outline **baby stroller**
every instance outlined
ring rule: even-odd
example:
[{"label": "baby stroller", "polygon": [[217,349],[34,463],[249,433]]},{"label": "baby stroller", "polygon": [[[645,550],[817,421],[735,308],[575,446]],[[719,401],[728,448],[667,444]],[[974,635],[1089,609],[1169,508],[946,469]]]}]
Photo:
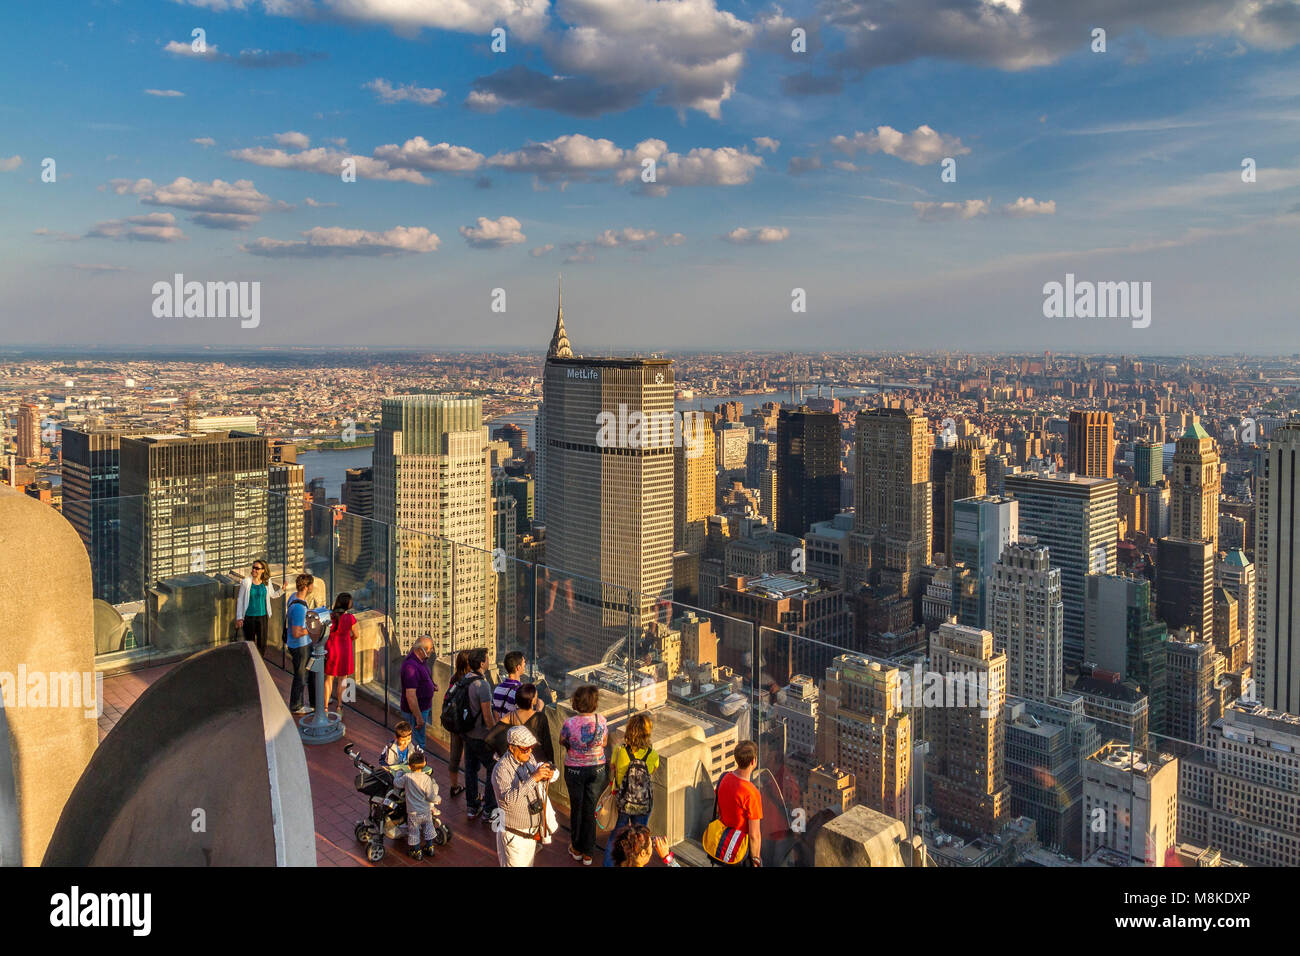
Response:
[{"label": "baby stroller", "polygon": [[[357,822],[354,831],[357,841],[367,847],[367,857],[370,862],[378,862],[386,855],[385,838],[395,838],[408,821],[404,791],[393,786],[394,773],[386,768],[370,764],[361,757],[354,744],[348,742],[343,750],[352,760],[358,771],[355,781],[356,790],[369,798],[368,817]],[[435,806],[433,810],[435,833],[432,841],[437,846],[445,846],[451,840],[451,830],[441,819]]]}]

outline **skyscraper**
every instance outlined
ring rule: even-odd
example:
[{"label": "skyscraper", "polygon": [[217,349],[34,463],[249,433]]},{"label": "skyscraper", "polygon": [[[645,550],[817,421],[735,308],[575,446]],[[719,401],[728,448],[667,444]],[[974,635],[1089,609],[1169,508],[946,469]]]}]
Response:
[{"label": "skyscraper", "polygon": [[1179,760],[1171,755],[1144,751],[1123,743],[1111,742],[1084,761],[1083,814],[1083,855],[1085,860],[1100,850],[1109,851],[1117,865],[1163,867],[1177,841]]},{"label": "skyscraper", "polygon": [[1224,856],[1252,867],[1300,867],[1300,768],[1295,755],[1300,752],[1300,718],[1269,709],[1254,701],[1240,700],[1228,706],[1223,715],[1212,723],[1205,748],[1190,748],[1181,761],[1179,804],[1179,830],[1182,840],[1220,849]]},{"label": "skyscraper", "polygon": [[125,566],[121,564],[123,524],[139,524],[143,519],[142,498],[120,498],[120,441],[123,436],[146,434],[149,430],[136,428],[66,428],[62,429],[62,464],[63,514],[78,532],[90,556],[94,597],[114,604],[137,600],[143,596],[143,579],[127,580]]},{"label": "skyscraper", "polygon": [[943,526],[944,539],[942,543],[943,553],[948,555],[949,563],[953,563],[953,535],[954,531],[953,512],[956,501],[985,495],[987,491],[986,460],[986,451],[976,438],[964,438],[959,440],[953,452],[952,465],[944,479],[945,490],[944,494],[945,512]]},{"label": "skyscraper", "polygon": [[995,833],[1005,821],[1010,808],[1010,787],[1005,781],[1005,699],[1007,656],[994,649],[994,636],[989,631],[945,623],[930,636],[930,671],[942,677],[947,698],[937,707],[928,708],[926,733],[932,743],[931,764],[932,803],[942,827],[972,833]]},{"label": "skyscraper", "polygon": [[253,434],[232,432],[187,435],[159,434],[124,436],[120,439],[120,488],[122,496],[142,496],[142,522],[124,527],[124,563],[131,562],[128,580],[142,580],[146,586],[162,579],[192,572],[244,572],[255,558],[274,559],[267,552],[268,471],[266,438]]},{"label": "skyscraper", "polygon": [[39,405],[25,401],[19,407],[17,419],[17,432],[16,443],[18,460],[23,463],[30,463],[40,461],[45,459],[41,438],[41,413]]},{"label": "skyscraper", "polygon": [[1163,476],[1163,444],[1159,442],[1149,442],[1139,441],[1134,444],[1134,467],[1137,480],[1139,485],[1145,488],[1157,485]]},{"label": "skyscraper", "polygon": [[930,462],[932,439],[926,418],[899,408],[882,408],[859,412],[856,419],[855,522],[852,546],[855,575],[862,579],[879,577],[879,582],[916,601],[922,588],[920,572],[931,560],[931,499]]},{"label": "skyscraper", "polygon": [[982,496],[960,499],[953,502],[952,538],[950,562],[953,566],[960,564],[970,568],[977,576],[978,592],[973,619],[958,621],[969,626],[988,627],[988,595],[990,579],[1005,547],[1019,539],[1019,507],[1016,499],[994,496]]},{"label": "skyscraper", "polygon": [[404,653],[419,636],[431,636],[437,656],[482,646],[496,652],[496,575],[492,567],[493,512],[488,455],[488,430],[483,424],[481,398],[452,395],[409,395],[383,398],[374,454],[375,517],[387,527],[391,585],[390,610],[397,647]]},{"label": "skyscraper", "polygon": [[1068,423],[1067,461],[1069,470],[1084,477],[1097,478],[1111,478],[1114,474],[1113,465],[1115,454],[1114,422],[1110,412],[1075,410],[1070,412]]},{"label": "skyscraper", "polygon": [[715,456],[711,453],[714,446],[713,429],[710,420],[701,416],[696,427],[701,438],[697,450],[701,453],[692,455],[685,442],[674,448],[674,549],[698,555],[702,553],[707,535],[707,520],[716,510]]},{"label": "skyscraper", "polygon": [[1147,696],[1149,720],[1152,727],[1158,730],[1163,726],[1164,715],[1166,654],[1164,644],[1168,638],[1168,630],[1164,622],[1152,616],[1149,582],[1143,579],[1109,574],[1089,574],[1085,582],[1085,661],[1124,680],[1136,682]]},{"label": "skyscraper", "polygon": [[1213,635],[1213,609],[1214,557],[1213,546],[1208,539],[1192,541],[1170,537],[1157,540],[1156,577],[1157,614],[1171,629],[1190,628],[1194,630],[1199,638],[1209,641]]},{"label": "skyscraper", "polygon": [[1255,561],[1257,570],[1256,615],[1256,651],[1254,659],[1254,677],[1259,698],[1267,708],[1293,714],[1300,713],[1300,624],[1293,613],[1294,597],[1300,588],[1300,571],[1297,567],[1297,549],[1300,544],[1300,500],[1297,487],[1297,455],[1300,451],[1300,423],[1290,422],[1272,430],[1262,472],[1258,476]]},{"label": "skyscraper", "polygon": [[1211,723],[1219,717],[1216,693],[1217,678],[1222,672],[1222,660],[1208,637],[1188,638],[1186,632],[1174,633],[1165,644],[1166,659],[1165,716],[1163,727],[1153,726],[1158,732],[1179,740],[1201,745],[1205,744]]},{"label": "skyscraper", "polygon": [[1052,567],[1048,550],[1027,539],[1020,543],[1008,544],[993,571],[991,590],[991,624],[996,650],[1006,654],[1008,679],[1007,693],[1013,696],[1044,702],[1060,695],[1063,687],[1063,611],[1060,570]]},{"label": "skyscraper", "polygon": [[1171,474],[1170,525],[1170,536],[1191,540],[1210,540],[1213,546],[1213,552],[1217,552],[1219,531],[1218,520],[1218,504],[1221,487],[1218,453],[1214,441],[1199,423],[1192,423],[1177,442]]},{"label": "skyscraper", "polygon": [[[633,414],[645,421],[671,422],[674,409],[674,378],[671,360],[659,359],[573,357],[559,312],[543,378],[543,428],[538,437],[538,454],[546,460],[537,497],[547,526],[547,564],[559,579],[551,583],[558,596],[547,615],[545,643],[537,649],[540,663],[567,670],[601,661],[616,646],[638,638],[656,619],[659,602],[672,600],[674,519],[674,445],[671,433],[666,440],[632,442],[630,428],[612,442],[598,442],[602,413],[630,422]],[[698,445],[707,456],[709,446]]]},{"label": "skyscraper", "polygon": [[267,541],[267,561],[273,565],[281,564],[287,577],[294,575],[304,569],[305,547],[305,517],[302,505],[305,491],[303,466],[295,463],[268,462]]},{"label": "skyscraper", "polygon": [[911,777],[912,728],[910,715],[902,707],[899,668],[854,653],[836,656],[826,670],[820,706],[818,758],[856,776],[858,802],[910,825],[913,799],[908,785]]},{"label": "skyscraper", "polygon": [[802,537],[814,523],[831,519],[839,510],[840,478],[840,425],[838,416],[829,412],[818,412],[802,407],[796,409],[781,409],[778,416],[776,457],[778,499],[777,514],[778,520],[777,531]]},{"label": "skyscraper", "polygon": [[1256,632],[1256,568],[1239,548],[1228,551],[1223,561],[1215,567],[1216,581],[1238,600],[1238,625],[1245,648],[1245,660],[1252,661],[1255,656]]},{"label": "skyscraper", "polygon": [[1006,476],[1006,491],[1019,501],[1020,534],[1034,537],[1038,544],[1049,548],[1052,566],[1060,569],[1064,607],[1064,659],[1067,666],[1082,663],[1084,644],[1084,576],[1089,573],[1113,573],[1116,566],[1117,546],[1117,483],[1114,479],[1026,473]]}]

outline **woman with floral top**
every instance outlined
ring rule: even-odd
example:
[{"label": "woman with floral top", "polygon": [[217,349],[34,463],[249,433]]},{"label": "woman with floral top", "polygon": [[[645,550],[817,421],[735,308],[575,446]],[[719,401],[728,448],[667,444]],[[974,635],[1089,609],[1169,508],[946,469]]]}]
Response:
[{"label": "woman with floral top", "polygon": [[562,724],[560,739],[565,749],[565,778],[570,804],[571,843],[569,853],[572,859],[591,866],[597,832],[595,818],[597,802],[606,782],[605,755],[608,731],[605,718],[596,712],[599,689],[591,684],[578,687],[571,698],[575,714]]}]

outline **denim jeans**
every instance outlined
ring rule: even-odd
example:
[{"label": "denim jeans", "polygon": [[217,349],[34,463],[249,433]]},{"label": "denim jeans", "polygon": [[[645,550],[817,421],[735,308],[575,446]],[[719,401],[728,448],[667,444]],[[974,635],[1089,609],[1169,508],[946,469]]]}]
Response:
[{"label": "denim jeans", "polygon": [[316,705],[316,688],[314,679],[315,675],[306,671],[311,659],[312,648],[310,644],[301,647],[288,649],[293,669],[293,678],[291,686],[289,706],[292,711],[303,704],[303,695],[305,686],[310,704],[314,709]]},{"label": "denim jeans", "polygon": [[[468,811],[482,810],[489,816],[497,807],[497,801],[491,778],[492,769],[496,760],[483,739],[466,737],[464,743],[466,806]],[[480,785],[479,774],[480,769],[486,769],[486,778],[485,793],[480,801],[479,789]]]},{"label": "denim jeans", "polygon": [[403,719],[411,725],[413,742],[422,750],[427,750],[426,741],[426,733],[431,716],[431,707],[421,712],[421,716],[423,723],[420,727],[416,728],[416,723],[413,716],[404,710],[401,713]]},{"label": "denim jeans", "polygon": [[596,836],[595,814],[597,801],[606,783],[606,771],[604,765],[580,767],[565,767],[564,777],[570,801],[570,826],[572,847],[579,853],[589,857],[594,855]]},{"label": "denim jeans", "polygon": [[620,812],[615,826],[607,839],[603,867],[614,867],[613,851],[617,837],[622,829],[630,823],[634,823],[642,825],[648,825],[649,813],[629,816]]}]

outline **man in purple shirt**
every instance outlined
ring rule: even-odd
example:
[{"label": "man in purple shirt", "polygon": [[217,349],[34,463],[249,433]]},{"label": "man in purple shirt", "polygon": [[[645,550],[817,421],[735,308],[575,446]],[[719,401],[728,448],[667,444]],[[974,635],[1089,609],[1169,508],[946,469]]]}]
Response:
[{"label": "man in purple shirt", "polygon": [[437,688],[431,676],[427,662],[432,650],[432,641],[430,637],[424,636],[417,639],[401,666],[400,678],[401,684],[401,709],[403,717],[412,725],[414,742],[422,749],[426,749],[426,725],[431,719],[431,704]]}]

